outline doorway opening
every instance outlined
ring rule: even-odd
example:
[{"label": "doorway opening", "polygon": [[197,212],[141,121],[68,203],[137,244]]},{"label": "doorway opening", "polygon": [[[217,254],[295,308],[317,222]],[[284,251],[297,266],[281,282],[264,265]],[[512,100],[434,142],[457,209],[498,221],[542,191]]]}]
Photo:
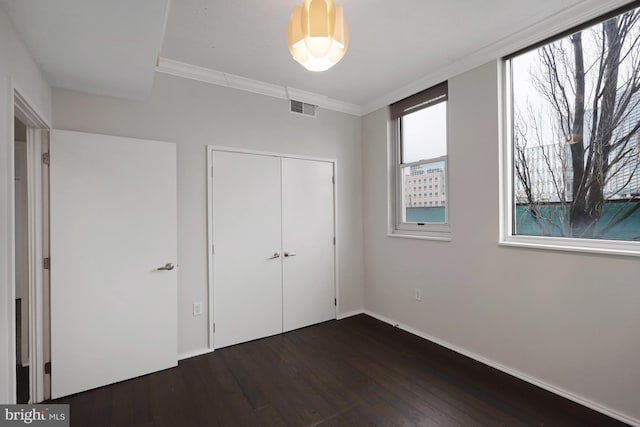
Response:
[{"label": "doorway opening", "polygon": [[15,335],[14,347],[16,364],[15,395],[17,403],[38,403],[50,397],[50,371],[48,363],[50,359],[49,288],[48,259],[49,255],[48,182],[48,169],[46,153],[48,149],[48,126],[16,89],[14,93],[13,169],[14,173],[13,252],[15,257],[13,262],[15,303],[14,307]]},{"label": "doorway opening", "polygon": [[28,262],[28,201],[27,170],[26,125],[16,117],[14,117],[14,193],[15,265],[15,317],[16,331],[15,335],[16,361],[16,401],[19,405],[28,403],[29,397],[29,286],[28,277],[29,273]]}]

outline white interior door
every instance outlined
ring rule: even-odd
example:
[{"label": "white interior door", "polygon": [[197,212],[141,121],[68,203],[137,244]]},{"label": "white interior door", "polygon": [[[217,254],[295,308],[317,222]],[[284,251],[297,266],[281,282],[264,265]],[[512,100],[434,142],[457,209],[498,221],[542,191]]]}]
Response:
[{"label": "white interior door", "polygon": [[283,328],[284,332],[335,318],[334,219],[334,203],[333,164],[329,162],[282,158],[282,219],[283,229],[282,238],[284,255],[283,264]]},{"label": "white interior door", "polygon": [[157,270],[168,263],[177,262],[176,144],[56,130],[51,132],[50,148],[51,326],[52,398],[60,397],[171,367],[177,365],[177,270]]},{"label": "white interior door", "polygon": [[282,279],[280,181],[280,158],[274,157],[217,151],[213,151],[213,239],[214,245],[213,270],[215,335],[214,346],[219,348],[275,334],[282,333],[282,300],[281,283]]}]

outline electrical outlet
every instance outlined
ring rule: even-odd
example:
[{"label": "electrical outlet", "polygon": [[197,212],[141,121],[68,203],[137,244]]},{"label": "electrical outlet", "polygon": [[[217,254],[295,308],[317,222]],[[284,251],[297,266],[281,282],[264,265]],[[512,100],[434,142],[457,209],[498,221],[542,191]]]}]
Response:
[{"label": "electrical outlet", "polygon": [[420,301],[422,300],[421,295],[421,289],[416,288],[415,291],[415,299],[416,301]]},{"label": "electrical outlet", "polygon": [[200,302],[195,302],[193,305],[193,317],[202,315],[202,303]]}]

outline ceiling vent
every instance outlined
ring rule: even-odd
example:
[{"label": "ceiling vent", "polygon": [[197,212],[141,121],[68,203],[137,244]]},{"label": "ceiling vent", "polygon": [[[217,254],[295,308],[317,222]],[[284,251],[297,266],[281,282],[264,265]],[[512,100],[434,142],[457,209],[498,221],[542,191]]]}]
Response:
[{"label": "ceiling vent", "polygon": [[301,101],[294,100],[290,100],[290,112],[296,114],[304,115],[310,117],[317,117],[317,110],[318,106],[311,104],[305,103]]}]

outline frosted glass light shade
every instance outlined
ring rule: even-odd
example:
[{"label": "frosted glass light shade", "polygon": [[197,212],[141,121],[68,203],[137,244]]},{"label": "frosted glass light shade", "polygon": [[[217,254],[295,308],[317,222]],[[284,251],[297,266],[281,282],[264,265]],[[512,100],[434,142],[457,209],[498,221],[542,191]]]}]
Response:
[{"label": "frosted glass light shade", "polygon": [[324,71],[330,68],[342,59],[348,47],[348,29],[344,19],[342,7],[334,5],[333,0],[304,0],[303,6],[295,6],[289,19],[286,32],[287,45],[293,58],[307,69],[311,71]]}]

